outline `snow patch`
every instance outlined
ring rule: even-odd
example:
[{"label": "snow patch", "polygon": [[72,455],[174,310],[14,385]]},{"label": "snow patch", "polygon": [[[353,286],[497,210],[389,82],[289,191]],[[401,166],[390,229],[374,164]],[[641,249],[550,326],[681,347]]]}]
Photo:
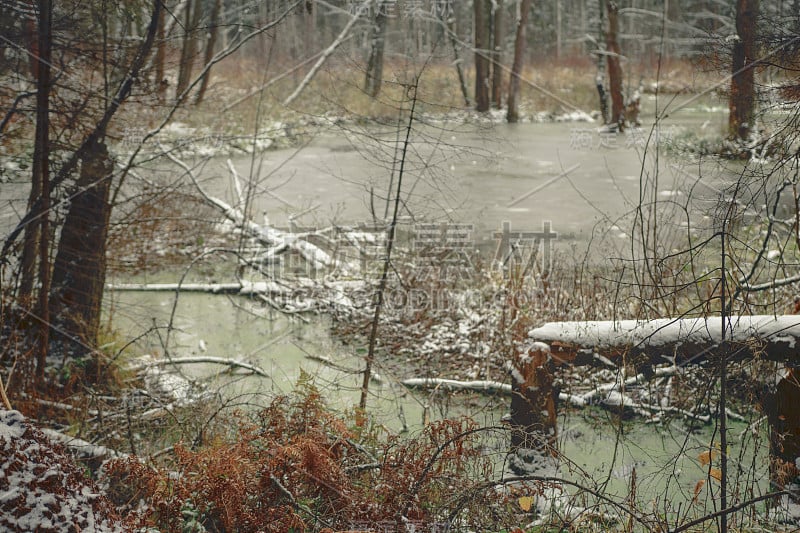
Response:
[{"label": "snow patch", "polygon": [[543,342],[538,341],[534,341],[530,346],[530,349],[536,351],[540,351],[548,353],[550,352],[550,346],[547,344]]},{"label": "snow patch", "polygon": [[11,411],[0,411],[0,441],[20,438],[24,432],[24,417],[20,412],[15,410]]}]

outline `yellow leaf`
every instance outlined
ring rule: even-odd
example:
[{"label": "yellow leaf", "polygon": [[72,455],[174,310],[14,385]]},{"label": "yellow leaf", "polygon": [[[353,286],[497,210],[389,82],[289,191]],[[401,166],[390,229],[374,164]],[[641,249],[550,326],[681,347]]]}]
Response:
[{"label": "yellow leaf", "polygon": [[722,474],[720,469],[711,467],[709,473],[710,477],[718,481],[721,481]]},{"label": "yellow leaf", "polygon": [[699,480],[696,484],[694,490],[693,504],[697,502],[698,496],[703,487],[705,483],[705,480]]},{"label": "yellow leaf", "polygon": [[518,502],[520,507],[524,512],[528,512],[531,508],[534,500],[532,496],[519,497]]},{"label": "yellow leaf", "polygon": [[711,463],[711,462],[717,455],[717,450],[708,450],[703,452],[698,455],[698,459],[702,465],[700,466],[705,466]]}]

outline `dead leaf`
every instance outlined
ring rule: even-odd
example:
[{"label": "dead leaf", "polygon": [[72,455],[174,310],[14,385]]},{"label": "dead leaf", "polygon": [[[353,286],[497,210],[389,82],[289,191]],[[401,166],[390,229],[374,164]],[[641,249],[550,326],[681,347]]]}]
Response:
[{"label": "dead leaf", "polygon": [[531,508],[534,500],[532,496],[523,496],[518,499],[519,505],[523,512],[528,512]]},{"label": "dead leaf", "polygon": [[708,450],[703,452],[698,455],[698,459],[702,465],[700,466],[705,466],[711,463],[712,460],[716,458],[717,454],[717,451],[712,449],[713,450]]},{"label": "dead leaf", "polygon": [[697,504],[698,497],[700,492],[705,484],[705,480],[699,480],[696,484],[694,488],[694,494],[692,502]]}]

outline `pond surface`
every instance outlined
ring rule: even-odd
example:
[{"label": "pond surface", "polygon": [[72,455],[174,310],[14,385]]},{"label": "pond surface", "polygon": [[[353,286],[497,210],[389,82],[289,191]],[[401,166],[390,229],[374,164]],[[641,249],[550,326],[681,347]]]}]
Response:
[{"label": "pond surface", "polygon": [[[593,231],[617,225],[616,235],[624,239],[627,230],[624,218],[640,203],[640,185],[645,189],[642,200],[693,195],[699,201],[716,198],[721,177],[709,167],[702,177],[696,161],[666,155],[669,148],[690,133],[700,136],[717,134],[726,125],[727,113],[707,97],[677,111],[656,127],[651,122],[621,134],[601,133],[596,123],[578,122],[505,124],[420,121],[412,130],[403,174],[401,219],[407,221],[448,221],[473,224],[473,240],[478,244],[495,241],[494,234],[506,223],[520,231],[541,231],[545,220],[558,235],[556,245],[586,244],[594,238]],[[272,224],[289,228],[291,223],[303,228],[371,222],[393,212],[384,201],[397,186],[401,141],[406,132],[401,128],[331,127],[329,133],[317,136],[302,148],[270,151],[255,157],[234,157],[230,161],[244,181],[250,175],[258,193],[254,196],[253,211],[259,221],[266,214]],[[233,202],[235,195],[227,160],[212,160],[202,167],[205,188]]]},{"label": "pond surface", "polygon": [[[727,115],[706,98],[703,103],[683,108],[654,129],[651,125],[619,135],[600,132],[596,123],[579,122],[504,124],[433,120],[422,120],[413,127],[403,173],[401,219],[412,231],[414,222],[454,222],[470,224],[469,239],[475,246],[492,250],[498,243],[497,231],[542,232],[548,220],[555,250],[571,248],[579,254],[601,233],[622,255],[630,240],[626,219],[640,200],[640,188],[650,189],[648,199],[688,195],[690,186],[700,202],[717,197],[718,174],[698,178],[696,164],[666,155],[669,144],[689,129],[716,133],[724,126]],[[235,204],[239,190],[252,186],[252,219],[299,231],[341,224],[371,223],[391,212],[385,201],[389,190],[397,186],[398,165],[393,163],[404,130],[393,127],[331,126],[300,148],[273,150],[256,155],[191,161],[205,191]],[[170,351],[182,354],[197,353],[202,342],[209,355],[233,355],[257,361],[273,375],[275,389],[287,391],[297,380],[301,366],[323,372],[306,354],[353,357],[352,349],[339,346],[328,337],[326,321],[312,316],[309,324],[279,315],[257,316],[242,303],[225,296],[184,294],[177,305]],[[147,294],[122,293],[114,295],[114,323],[123,330],[149,328],[154,322],[165,325],[175,297],[170,293]],[[151,178],[173,184],[180,174],[171,163],[154,168]],[[147,276],[147,281],[177,281],[178,275]],[[241,178],[238,186],[231,176],[231,166]],[[710,183],[706,189],[695,185],[700,178]],[[652,143],[653,134],[662,136],[662,143]],[[604,245],[601,256],[607,258],[610,248]],[[347,366],[359,368],[358,359]]]},{"label": "pond surface", "polygon": [[[316,317],[307,322],[252,309],[245,301],[220,295],[185,293],[178,298],[171,341],[173,356],[204,355],[235,358],[255,364],[267,371],[271,378],[224,374],[210,384],[228,398],[241,398],[244,408],[268,404],[276,395],[289,394],[304,374],[319,388],[329,406],[344,412],[358,404],[362,376],[333,368],[308,356],[325,356],[342,368],[358,369],[363,367],[363,351],[331,340],[326,318]],[[629,492],[634,469],[639,506],[657,506],[674,513],[679,502],[685,512],[700,514],[719,487],[699,457],[710,450],[717,436],[712,425],[692,425],[678,418],[665,425],[645,424],[637,420],[621,422],[615,414],[589,407],[581,410],[562,409],[559,426],[560,475],[595,490],[601,487],[606,495],[624,498]],[[369,417],[392,432],[405,431],[418,432],[425,421],[468,415],[483,427],[502,426],[501,419],[509,410],[508,397],[409,391],[396,382],[411,375],[397,375],[397,364],[390,369],[379,363],[376,367],[382,382],[370,384]],[[757,496],[768,489],[765,425],[731,422],[730,435],[731,492],[746,486]],[[117,292],[113,294],[114,323],[123,330],[137,330],[147,323],[166,324],[172,312],[174,293]],[[499,467],[507,460],[507,434],[501,431],[487,438],[485,451],[493,456]],[[214,374],[221,369],[217,365],[195,364],[181,367],[188,376],[198,378]],[[163,352],[157,336],[149,335],[139,345],[154,354]],[[594,502],[584,494],[574,502],[585,506]],[[710,467],[719,466],[716,457]]]},{"label": "pond surface", "polygon": [[[558,235],[554,246],[581,252],[602,235],[601,258],[630,247],[629,215],[640,202],[691,197],[701,208],[691,215],[701,229],[720,188],[736,174],[668,154],[668,145],[687,133],[715,135],[726,126],[727,114],[707,99],[674,113],[656,129],[648,126],[629,134],[605,135],[592,123],[502,124],[425,123],[414,127],[406,162],[400,214],[404,225],[420,221],[471,223],[471,239],[477,247],[494,247],[502,225],[521,231],[542,231],[546,220]],[[332,407],[352,410],[360,394],[361,375],[341,371],[341,367],[356,370],[363,366],[363,348],[343,345],[330,338],[328,319],[318,316],[288,317],[228,296],[182,293],[175,308],[168,349],[173,356],[204,355],[242,359],[265,368],[271,378],[220,376],[217,383],[230,398],[253,393],[268,398],[291,391],[303,374],[310,375]],[[397,129],[341,127],[319,135],[300,149],[283,149],[229,159],[239,175],[254,188],[252,218],[299,231],[330,226],[369,223],[392,212],[385,200],[397,184]],[[710,426],[695,430],[658,428],[643,424],[626,424],[623,434],[610,422],[593,420],[591,414],[564,416],[561,426],[561,449],[573,466],[563,463],[565,475],[606,485],[613,494],[626,495],[635,468],[641,493],[652,495],[654,506],[671,506],[670,497],[691,507],[693,494],[701,500],[715,487],[697,456],[709,447],[714,435]],[[468,414],[485,426],[497,426],[508,409],[508,399],[465,395],[450,396],[404,390],[396,381],[407,377],[378,363],[381,382],[371,384],[370,415],[392,431],[417,430],[425,420]],[[109,295],[114,326],[132,336],[154,325],[166,326],[176,300],[173,293],[117,292]],[[197,163],[202,187],[234,204],[237,194],[226,157]],[[757,477],[756,490],[763,490],[766,473],[764,449],[743,438],[739,447],[744,472]],[[143,337],[139,347],[152,353],[163,354],[165,333]],[[189,375],[207,375],[220,369],[207,364],[183,368]],[[175,168],[166,166],[160,179],[175,180]],[[308,356],[329,357],[339,368],[333,368]],[[644,143],[650,135],[661,135],[663,144]],[[177,281],[169,276],[148,281]],[[680,227],[685,221],[664,221]],[[744,424],[735,430],[746,435]]]}]

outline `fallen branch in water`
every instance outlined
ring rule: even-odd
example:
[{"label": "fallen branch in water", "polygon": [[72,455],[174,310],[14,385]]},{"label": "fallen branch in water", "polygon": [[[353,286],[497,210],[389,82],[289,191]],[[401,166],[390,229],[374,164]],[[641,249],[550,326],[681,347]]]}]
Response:
[{"label": "fallen branch in water", "polygon": [[[623,394],[616,390],[622,385],[618,382],[598,386],[583,394],[559,393],[559,401],[568,403],[576,407],[583,407],[589,405],[596,405],[608,409],[621,408],[652,421],[657,421],[659,415],[672,414],[695,420],[708,424],[715,418],[709,414],[700,414],[671,406],[662,406],[639,402],[627,395]],[[486,380],[461,381],[457,380],[440,378],[409,378],[400,383],[409,388],[442,389],[450,391],[470,391],[500,394],[509,396],[513,394],[512,386],[504,383]],[[644,376],[640,374],[625,380],[624,385],[630,385],[644,381]],[[667,376],[676,371],[675,367],[660,369],[658,376]],[[729,411],[729,415],[741,420],[747,420],[741,415]]]},{"label": "fallen branch in water", "polygon": [[217,294],[235,294],[245,296],[256,295],[268,293],[273,294],[286,294],[290,292],[288,288],[278,283],[272,282],[244,282],[220,283],[130,283],[108,284],[106,289],[119,291],[166,292],[199,292]]},{"label": "fallen branch in water", "polygon": [[503,383],[485,380],[463,381],[439,378],[412,378],[401,381],[401,384],[409,388],[439,388],[447,390],[468,390],[493,393],[499,393],[508,395],[512,394],[512,389],[511,385]]},{"label": "fallen branch in water", "polygon": [[226,365],[232,368],[241,368],[263,377],[269,377],[269,375],[262,369],[254,365],[238,360],[224,358],[207,356],[198,356],[194,357],[188,357],[164,359],[131,365],[129,369],[136,372],[154,367],[189,364],[205,364],[203,363]]},{"label": "fallen branch in water", "polygon": [[177,165],[182,168],[206,203],[215,208],[238,229],[265,246],[263,258],[269,260],[289,251],[294,250],[315,270],[319,271],[323,270],[328,271],[336,270],[346,274],[353,271],[354,266],[338,259],[334,256],[307,240],[308,235],[302,235],[284,232],[268,225],[260,225],[246,217],[246,213],[221,199],[211,195],[204,190],[192,169],[184,162],[162,147],[166,156]]}]

